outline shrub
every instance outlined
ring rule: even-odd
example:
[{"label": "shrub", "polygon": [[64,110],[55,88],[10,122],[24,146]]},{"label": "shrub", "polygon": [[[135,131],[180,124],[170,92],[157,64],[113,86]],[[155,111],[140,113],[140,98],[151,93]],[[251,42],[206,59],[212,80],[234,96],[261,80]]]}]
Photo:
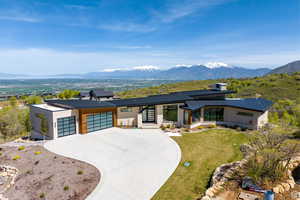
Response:
[{"label": "shrub", "polygon": [[297,131],[293,133],[293,136],[298,139],[300,139],[300,131]]},{"label": "shrub", "polygon": [[214,128],[218,127],[214,124],[210,124],[212,125],[208,125],[207,128]]},{"label": "shrub", "polygon": [[162,131],[166,130],[166,127],[164,125],[162,125],[160,126],[161,130],[164,130]]},{"label": "shrub", "polygon": [[285,177],[287,174],[288,166],[292,158],[300,152],[300,144],[292,144],[287,142],[287,137],[281,134],[276,134],[271,132],[268,130],[264,133],[259,133],[251,140],[250,144],[251,148],[249,148],[250,156],[246,165],[245,174],[242,176],[249,176],[253,178],[256,183],[261,184],[266,184],[278,181]]},{"label": "shrub", "polygon": [[63,190],[66,191],[70,190],[69,189],[69,186],[64,186]]},{"label": "shrub", "polygon": [[81,171],[80,169],[77,173],[77,175],[82,175],[83,173],[82,169]]},{"label": "shrub", "polygon": [[206,127],[202,126],[198,126],[197,129],[204,129]]},{"label": "shrub", "polygon": [[45,194],[43,193],[42,193],[38,196],[42,199],[43,198],[45,198]]},{"label": "shrub", "polygon": [[190,129],[186,128],[184,128],[183,127],[182,132],[190,132]]},{"label": "shrub", "polygon": [[42,153],[39,151],[34,152],[35,155],[40,155]]},{"label": "shrub", "polygon": [[17,160],[21,158],[21,156],[17,155],[12,158],[13,160]]},{"label": "shrub", "polygon": [[25,148],[25,146],[19,146],[18,149],[20,151],[24,150]]},{"label": "shrub", "polygon": [[0,152],[0,156],[2,156],[2,152]]}]

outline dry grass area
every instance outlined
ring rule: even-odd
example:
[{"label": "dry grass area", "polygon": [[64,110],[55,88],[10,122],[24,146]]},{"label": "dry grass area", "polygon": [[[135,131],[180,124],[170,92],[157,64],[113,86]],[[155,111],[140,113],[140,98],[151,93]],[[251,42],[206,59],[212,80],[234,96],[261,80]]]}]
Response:
[{"label": "dry grass area", "polygon": [[[181,162],[174,173],[153,198],[153,200],[194,200],[200,197],[205,191],[209,183],[211,176],[217,166],[223,164],[243,159],[239,149],[240,145],[248,141],[246,134],[244,133],[229,129],[213,129],[197,133],[187,133],[180,137],[175,137],[173,138],[179,145],[182,151],[182,158]],[[187,161],[191,162],[190,167],[185,167],[183,163]]]},{"label": "dry grass area", "polygon": [[0,161],[1,165],[7,165],[15,167],[19,170],[15,185],[5,192],[3,195],[11,200],[35,200],[39,199],[60,200],[83,200],[89,195],[100,181],[100,172],[93,166],[83,162],[58,155],[48,151],[41,146],[29,146],[24,149],[18,149],[18,147],[2,147],[1,152]]}]

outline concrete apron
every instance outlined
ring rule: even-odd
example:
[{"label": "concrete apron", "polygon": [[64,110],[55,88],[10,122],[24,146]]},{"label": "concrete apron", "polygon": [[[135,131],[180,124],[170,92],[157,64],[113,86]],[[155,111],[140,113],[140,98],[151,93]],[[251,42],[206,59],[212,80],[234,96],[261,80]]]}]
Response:
[{"label": "concrete apron", "polygon": [[175,141],[170,138],[159,129],[127,129],[112,128],[83,135],[77,135],[69,136],[50,141],[45,144],[45,148],[58,154],[87,162],[98,168],[101,174],[101,178],[100,182],[92,193],[88,196],[87,200],[148,200],[154,195],[167,180],[175,170],[179,163],[181,158],[181,150]]}]

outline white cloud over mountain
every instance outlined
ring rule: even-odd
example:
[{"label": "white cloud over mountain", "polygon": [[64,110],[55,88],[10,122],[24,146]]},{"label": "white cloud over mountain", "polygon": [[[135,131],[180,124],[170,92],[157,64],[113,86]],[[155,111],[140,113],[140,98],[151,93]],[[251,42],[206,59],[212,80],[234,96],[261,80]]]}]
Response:
[{"label": "white cloud over mountain", "polygon": [[212,68],[225,67],[232,67],[227,64],[222,62],[209,62],[203,65],[205,66],[212,69]]},{"label": "white cloud over mountain", "polygon": [[140,66],[137,66],[129,68],[107,68],[101,71],[104,72],[109,72],[122,71],[137,70],[146,71],[157,70],[161,69],[157,66],[149,65],[144,65]]}]

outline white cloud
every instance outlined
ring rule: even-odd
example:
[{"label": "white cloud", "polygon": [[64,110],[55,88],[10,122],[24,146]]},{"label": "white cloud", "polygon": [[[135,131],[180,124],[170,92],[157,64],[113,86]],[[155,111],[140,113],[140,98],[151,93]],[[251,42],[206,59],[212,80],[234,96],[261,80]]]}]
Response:
[{"label": "white cloud", "polygon": [[149,65],[143,65],[141,66],[130,67],[122,68],[107,68],[100,71],[105,72],[110,72],[121,71],[136,70],[157,70],[161,69],[157,66]]},{"label": "white cloud", "polygon": [[68,8],[82,10],[90,9],[92,7],[80,5],[65,5],[66,8]]},{"label": "white cloud", "polygon": [[115,48],[124,49],[148,49],[153,48],[151,46],[147,45],[143,46],[120,46]]},{"label": "white cloud", "polygon": [[4,20],[15,21],[27,22],[32,23],[36,23],[41,22],[41,20],[36,18],[27,17],[17,16],[0,16],[0,20]]},{"label": "white cloud", "polygon": [[193,14],[197,11],[213,7],[227,2],[232,1],[233,0],[186,0],[176,1],[174,4],[174,0],[170,0],[168,4],[166,10],[162,12],[160,11],[153,12],[155,16],[159,18],[163,23],[170,23],[176,20]]},{"label": "white cloud", "polygon": [[132,68],[135,70],[157,70],[161,69],[157,66],[149,65],[146,65],[142,66],[138,66]]},{"label": "white cloud", "polygon": [[147,24],[141,24],[130,22],[122,23],[124,22],[116,22],[118,23],[105,24],[99,25],[98,28],[101,29],[112,31],[116,31],[131,32],[139,32],[144,33],[151,32],[156,30],[154,27],[146,25]]}]

